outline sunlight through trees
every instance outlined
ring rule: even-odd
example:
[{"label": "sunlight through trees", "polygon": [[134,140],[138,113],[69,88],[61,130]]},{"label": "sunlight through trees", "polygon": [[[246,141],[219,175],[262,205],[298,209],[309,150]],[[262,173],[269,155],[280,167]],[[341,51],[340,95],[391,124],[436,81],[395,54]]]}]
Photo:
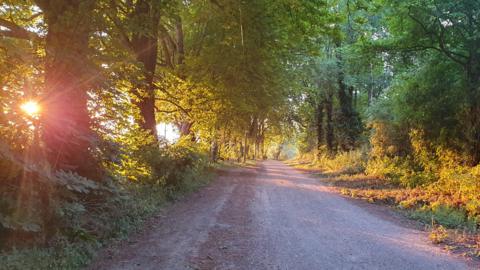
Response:
[{"label": "sunlight through trees", "polygon": [[[416,207],[423,203],[429,210],[440,204],[461,211],[466,219],[478,221],[480,213],[479,193],[480,131],[480,1],[317,0],[223,0],[219,1],[141,0],[3,0],[0,6],[0,248],[9,249],[22,242],[24,247],[48,246],[55,241],[68,244],[108,239],[118,227],[99,225],[133,212],[126,225],[158,206],[150,198],[172,198],[204,179],[215,162],[243,162],[268,158],[285,159],[298,155],[337,169],[347,163],[350,172],[366,174],[402,188],[415,188],[434,194],[424,202],[412,203]],[[109,213],[101,222],[100,211]],[[145,190],[156,190],[155,196]]]}]

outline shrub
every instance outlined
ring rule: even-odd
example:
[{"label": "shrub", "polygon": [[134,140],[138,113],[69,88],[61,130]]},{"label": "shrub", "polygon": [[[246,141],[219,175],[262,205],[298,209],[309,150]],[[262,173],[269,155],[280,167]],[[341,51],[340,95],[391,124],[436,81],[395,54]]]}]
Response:
[{"label": "shrub", "polygon": [[386,157],[371,158],[367,163],[366,168],[366,172],[368,175],[384,179],[390,183],[396,185],[401,185],[405,187],[412,187],[416,186],[421,182],[422,182],[421,178],[414,178],[417,176],[411,168],[411,161],[406,157],[393,157],[393,158],[385,156]]},{"label": "shrub", "polygon": [[46,164],[38,162],[32,163],[15,158],[14,154],[0,144],[0,168],[6,172],[0,178],[3,184],[0,188],[0,257],[0,269],[76,269],[87,264],[96,249],[110,239],[123,237],[129,232],[136,229],[142,221],[156,211],[169,198],[174,198],[179,194],[189,191],[209,180],[209,161],[203,150],[189,141],[167,146],[161,148],[148,142],[131,143],[123,141],[125,147],[119,147],[118,143],[111,149],[105,148],[104,164],[107,169],[106,175],[102,181],[96,182],[69,171],[54,171]]},{"label": "shrub", "polygon": [[449,168],[442,168],[439,173],[439,181],[429,188],[446,195],[441,198],[442,203],[455,207],[464,209],[469,217],[474,218],[479,222],[480,212],[480,165],[472,168],[468,167],[460,166]]},{"label": "shrub", "polygon": [[446,229],[442,226],[441,225],[433,228],[429,235],[429,239],[435,244],[439,244],[444,242],[448,237],[448,233]]},{"label": "shrub", "polygon": [[338,154],[335,158],[330,160],[326,162],[326,166],[331,170],[338,171],[343,173],[350,174],[363,173],[365,169],[366,161],[366,156],[364,151],[358,150],[353,151],[345,152]]},{"label": "shrub", "polygon": [[320,167],[330,172],[338,173],[343,174],[352,174],[363,173],[365,169],[367,158],[365,151],[361,150],[352,150],[354,151],[342,152],[334,156],[333,158],[327,155],[322,155],[315,160],[315,164]]},{"label": "shrub", "polygon": [[468,217],[466,211],[460,208],[457,208],[436,202],[435,202],[430,205],[425,205],[418,209],[412,211],[410,215],[412,218],[417,219],[427,224],[432,223],[441,225],[447,228],[462,228],[467,229],[473,231],[476,229],[476,225],[475,221]]},{"label": "shrub", "polygon": [[188,188],[188,183],[192,183],[199,180],[210,164],[209,158],[207,153],[201,151],[197,146],[188,140],[185,140],[173,145],[159,151],[155,151],[149,159],[149,163],[152,165],[154,178],[162,179],[167,188],[176,190]]},{"label": "shrub", "polygon": [[403,157],[411,152],[411,145],[409,139],[408,129],[397,124],[396,124],[391,120],[375,120],[377,121],[372,121],[369,125],[372,130],[372,133],[370,137],[370,144],[371,148],[370,155],[372,158],[395,157]]}]

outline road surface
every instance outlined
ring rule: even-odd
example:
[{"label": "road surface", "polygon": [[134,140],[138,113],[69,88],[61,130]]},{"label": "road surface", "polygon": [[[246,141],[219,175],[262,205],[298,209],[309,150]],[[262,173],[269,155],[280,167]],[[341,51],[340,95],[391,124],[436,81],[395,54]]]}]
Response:
[{"label": "road surface", "polygon": [[277,270],[304,269],[308,270],[319,269],[467,269],[471,268],[461,258],[448,254],[439,247],[429,243],[425,233],[397,224],[372,213],[335,193],[315,179],[277,161],[266,161],[248,168],[236,168],[225,171],[210,185],[170,206],[161,214],[149,221],[142,233],[133,236],[119,245],[103,251],[91,269],[271,269]]}]

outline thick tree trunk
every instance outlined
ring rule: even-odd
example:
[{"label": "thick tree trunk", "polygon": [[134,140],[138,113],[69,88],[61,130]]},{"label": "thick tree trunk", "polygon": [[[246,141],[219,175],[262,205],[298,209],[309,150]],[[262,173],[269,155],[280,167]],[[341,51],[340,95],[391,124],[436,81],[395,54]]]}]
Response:
[{"label": "thick tree trunk", "polygon": [[144,31],[133,34],[131,42],[136,55],[137,60],[143,65],[143,69],[144,81],[139,83],[135,89],[131,90],[138,100],[134,101],[134,104],[139,108],[141,119],[139,119],[139,123],[142,128],[147,131],[157,140],[157,135],[155,113],[155,87],[153,82],[157,63],[158,37],[158,33],[159,15],[155,8],[151,6],[148,0],[139,0],[136,5],[134,16],[142,21],[141,25]]},{"label": "thick tree trunk", "polygon": [[42,123],[43,127],[42,138],[45,144],[47,159],[54,169],[71,170],[76,172],[83,176],[95,179],[100,176],[100,170],[92,153],[92,143],[97,138],[91,128],[91,120],[87,108],[87,102],[88,98],[87,91],[91,89],[90,83],[95,80],[95,76],[87,57],[88,51],[88,41],[90,30],[90,17],[95,1],[75,0],[65,1],[37,1],[45,15],[45,20],[48,26],[48,33],[46,39],[45,87],[47,94],[43,106]]}]

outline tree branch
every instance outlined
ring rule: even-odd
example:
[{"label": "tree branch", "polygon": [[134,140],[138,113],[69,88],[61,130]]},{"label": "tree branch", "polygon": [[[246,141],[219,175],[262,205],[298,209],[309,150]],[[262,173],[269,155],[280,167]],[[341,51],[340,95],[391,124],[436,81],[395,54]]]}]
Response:
[{"label": "tree branch", "polygon": [[9,30],[0,30],[0,36],[10,37],[15,38],[29,40],[34,40],[41,39],[41,37],[36,34],[37,33],[31,32],[16,24],[10,21],[0,18],[0,26],[1,26],[8,29]]},{"label": "tree branch", "polygon": [[154,107],[156,111],[156,112],[167,113],[174,113],[180,111],[178,110],[162,110],[160,109],[156,106],[154,106]]},{"label": "tree branch", "polygon": [[408,15],[414,22],[418,24],[429,37],[433,44],[435,38],[438,43],[439,47],[432,46],[434,45],[427,46],[417,45],[428,49],[434,49],[444,54],[449,58],[460,65],[465,66],[466,62],[461,60],[456,57],[460,57],[468,60],[469,57],[455,52],[453,52],[447,49],[444,42],[444,29],[442,26],[441,29],[440,34],[432,31],[419,19],[411,13],[411,6],[409,9]]},{"label": "tree branch", "polygon": [[[134,50],[134,47],[131,40],[128,36],[124,27],[120,21],[119,23],[117,16],[106,13],[106,15],[113,23],[117,29],[121,37],[121,40],[124,45],[131,50]],[[115,9],[119,6],[117,6],[115,1],[110,1],[111,4]]]},{"label": "tree branch", "polygon": [[183,112],[188,116],[190,115],[190,110],[188,110],[182,107],[181,105],[174,101],[167,99],[157,97],[156,100],[165,102],[169,103],[173,105],[179,109]]}]

